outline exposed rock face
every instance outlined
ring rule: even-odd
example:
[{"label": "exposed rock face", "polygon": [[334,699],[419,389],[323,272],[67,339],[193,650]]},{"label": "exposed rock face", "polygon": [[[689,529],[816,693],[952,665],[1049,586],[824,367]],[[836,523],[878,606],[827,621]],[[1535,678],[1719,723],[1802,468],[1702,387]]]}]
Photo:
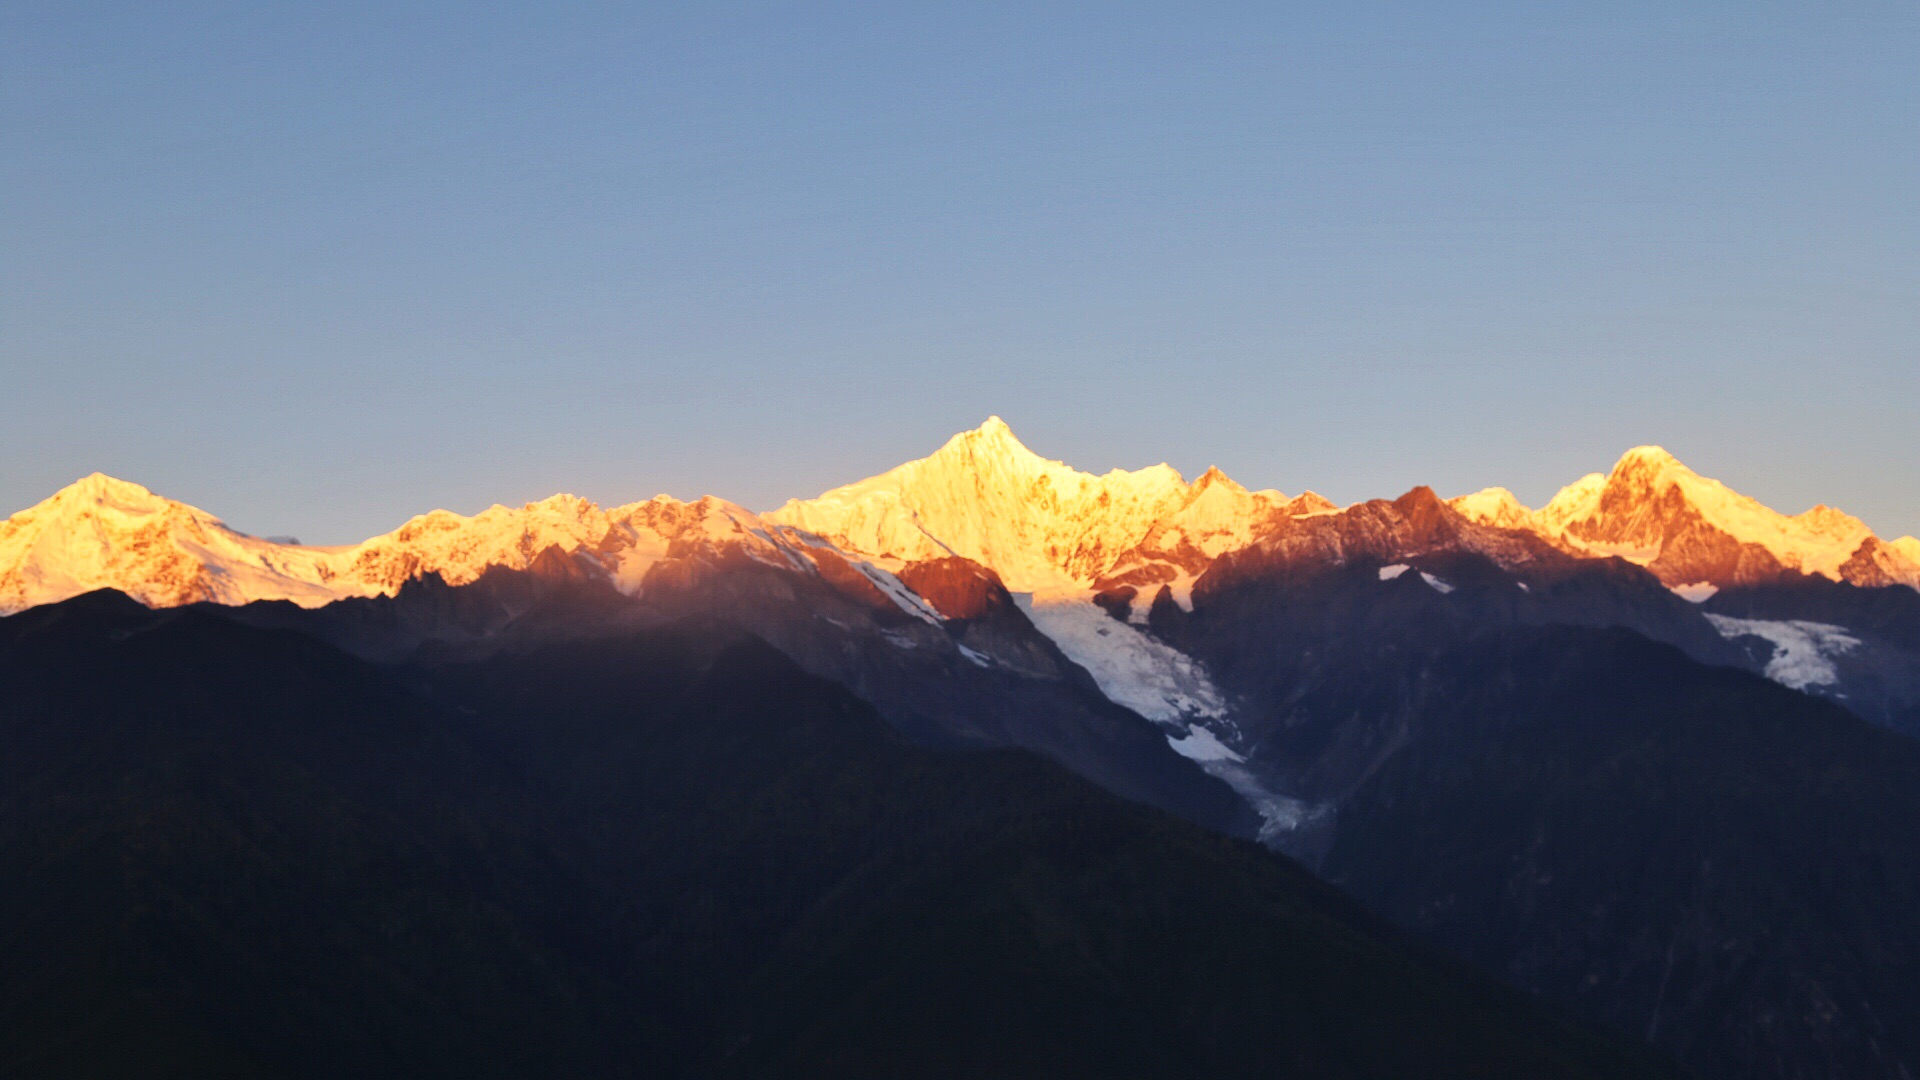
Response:
[{"label": "exposed rock face", "polygon": [[1840,579],[1853,584],[1870,587],[1894,585],[1906,585],[1920,591],[1920,541],[1910,536],[1888,542],[1869,536],[1840,569]]},{"label": "exposed rock face", "polygon": [[1213,467],[1195,482],[1183,504],[1151,527],[1136,546],[1121,556],[1096,584],[1104,594],[1129,586],[1139,590],[1135,595],[1148,602],[1163,587],[1177,604],[1190,608],[1192,585],[1220,556],[1247,546],[1296,512],[1314,512],[1323,499],[1311,493],[1289,502],[1276,491],[1250,492]]},{"label": "exposed rock face", "polygon": [[1013,600],[995,572],[977,563],[955,556],[906,564],[897,575],[899,579],[948,619],[975,619],[989,617],[1014,608]]},{"label": "exposed rock face", "polygon": [[1908,537],[1889,543],[1878,540],[1861,520],[1824,505],[1788,517],[1689,469],[1660,447],[1644,446],[1628,451],[1608,474],[1592,474],[1566,487],[1539,511],[1530,510],[1503,489],[1491,489],[1450,500],[1453,507],[1479,523],[1534,532],[1575,554],[1621,557],[1649,568],[1670,585],[1728,587],[1762,584],[1804,575],[1815,575],[1865,586],[1904,584],[1920,588],[1920,542]]},{"label": "exposed rock face", "polygon": [[1279,520],[1253,544],[1222,557],[1196,587],[1201,591],[1221,589],[1249,576],[1282,573],[1291,568],[1341,567],[1361,561],[1384,563],[1440,552],[1473,553],[1513,571],[1543,564],[1562,565],[1572,561],[1568,555],[1532,533],[1479,524],[1438,498],[1428,487],[1417,487],[1395,500],[1371,500],[1338,512],[1289,517]]}]

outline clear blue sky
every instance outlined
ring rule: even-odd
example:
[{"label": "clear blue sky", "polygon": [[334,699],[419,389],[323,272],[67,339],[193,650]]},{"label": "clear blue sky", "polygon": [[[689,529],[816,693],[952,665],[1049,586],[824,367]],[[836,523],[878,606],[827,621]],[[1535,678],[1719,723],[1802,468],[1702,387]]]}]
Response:
[{"label": "clear blue sky", "polygon": [[207,5],[12,1],[0,6],[0,512],[11,512],[98,468],[206,507],[243,529],[329,543],[359,539],[436,505],[467,512],[567,489],[602,501],[714,492],[761,509],[881,470],[999,412],[1036,450],[1093,470],[1168,461],[1191,475],[1216,462],[1245,483],[1356,500],[1428,483],[1448,495],[1500,482],[1532,502],[1646,441],[1791,513],[1824,499],[1887,534],[1920,532],[1920,4],[1902,2],[1114,5],[408,3]]}]

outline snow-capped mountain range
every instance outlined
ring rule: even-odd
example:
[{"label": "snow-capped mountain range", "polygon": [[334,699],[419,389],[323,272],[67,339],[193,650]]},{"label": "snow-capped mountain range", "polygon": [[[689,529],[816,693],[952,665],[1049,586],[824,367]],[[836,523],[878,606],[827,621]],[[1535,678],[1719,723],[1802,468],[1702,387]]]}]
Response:
[{"label": "snow-capped mountain range", "polygon": [[[568,494],[513,509],[497,505],[469,518],[440,509],[414,518],[392,532],[349,546],[317,547],[278,543],[236,532],[203,510],[156,495],[140,485],[94,473],[0,525],[0,612],[10,612],[102,588],[116,589],[156,608],[204,601],[230,605],[284,599],[309,608],[352,597],[393,595],[408,581],[433,573],[450,585],[467,584],[490,568],[525,569],[545,551],[579,556],[600,567],[623,592],[637,596],[648,571],[668,558],[704,553],[717,557],[744,557],[782,567],[818,569],[822,544],[713,496],[686,503],[666,496],[608,509]],[[912,610],[926,611],[926,605],[889,575],[866,565],[873,583]]]},{"label": "snow-capped mountain range", "polygon": [[[1161,586],[1185,607],[1195,580],[1221,555],[1250,547],[1295,518],[1351,513],[1310,492],[1292,499],[1275,490],[1248,490],[1213,468],[1191,483],[1166,464],[1094,476],[1031,452],[997,416],[918,461],[761,515],[713,496],[686,503],[664,496],[608,509],[563,494],[515,509],[496,506],[470,517],[437,509],[360,544],[329,548],[280,543],[239,533],[203,510],[154,494],[137,484],[94,473],[0,524],[0,612],[12,612],[100,588],[116,588],[152,606],[282,599],[311,607],[347,597],[390,595],[409,579],[435,572],[452,585],[472,580],[489,567],[524,568],[540,551],[585,552],[628,592],[638,592],[649,569],[675,548],[737,548],[754,559],[806,563],[822,542],[884,569],[955,554],[993,569],[1010,590],[1047,599],[1087,596],[1102,587],[1132,586],[1147,599]],[[1879,540],[1860,520],[1825,505],[1788,517],[1693,471],[1656,446],[1629,450],[1609,472],[1582,477],[1535,511],[1499,487],[1447,500],[1465,519],[1494,529],[1528,532],[1577,557],[1620,557],[1649,569],[1675,589],[1694,593],[1806,573],[1861,586],[1899,584],[1920,588],[1920,539]]]},{"label": "snow-capped mountain range", "polygon": [[[355,545],[314,547],[244,535],[199,509],[97,473],[0,523],[0,616],[111,588],[154,608],[230,605],[152,618],[200,632],[239,626],[308,635],[354,656],[455,683],[519,659],[616,658],[684,628],[752,637],[865,701],[908,742],[939,748],[1012,748],[1044,756],[1113,793],[1294,855],[1449,949],[1454,929],[1534,927],[1499,972],[1528,974],[1551,952],[1579,1002],[1599,970],[1662,1001],[1672,972],[1715,1008],[1733,977],[1714,958],[1759,955],[1778,919],[1759,903],[1835,836],[1876,888],[1911,850],[1854,845],[1853,822],[1909,821],[1907,751],[1872,739],[1920,737],[1920,540],[1878,538],[1858,519],[1826,507],[1783,515],[1644,446],[1532,509],[1499,487],[1446,499],[1425,487],[1340,508],[1316,494],[1247,489],[1214,468],[1190,481],[1166,464],[1094,476],[1032,452],[996,417],[919,460],[762,514],[714,497],[601,506],[569,494],[466,516],[438,509]],[[1644,856],[1620,835],[1689,843],[1656,890],[1680,907],[1668,922],[1612,923],[1644,891]],[[126,618],[124,599],[93,597],[0,622],[23,642],[66,619]],[[1774,852],[1783,835],[1796,844],[1743,889],[1700,889],[1689,866],[1742,866],[1748,851]],[[1825,948],[1871,959],[1904,908]],[[1700,896],[1732,897],[1734,915],[1698,941]],[[1823,878],[1792,902],[1813,911],[1833,895]],[[1768,1004],[1757,1015],[1828,1016],[1819,1009]],[[1613,860],[1604,874],[1582,872],[1595,853]]]},{"label": "snow-capped mountain range", "polygon": [[[712,496],[686,503],[666,496],[606,509],[570,494],[466,516],[439,509],[356,545],[318,548],[242,535],[207,512],[97,473],[0,523],[0,615],[110,587],[153,607],[280,600],[313,609],[344,599],[388,596],[429,575],[455,587],[559,557],[638,600],[707,570],[748,567],[816,578],[816,585],[922,628],[881,633],[901,649],[947,651],[984,668],[1031,670],[1031,647],[1006,644],[1000,657],[942,591],[966,559],[1007,589],[1027,622],[1091,677],[1104,696],[1159,725],[1170,746],[1237,790],[1276,832],[1294,828],[1312,812],[1250,758],[1258,744],[1239,724],[1233,699],[1204,663],[1157,629],[1155,610],[1193,613],[1198,592],[1219,594],[1304,568],[1359,568],[1377,590],[1414,583],[1465,609],[1483,602],[1448,579],[1460,558],[1478,559],[1507,576],[1504,596],[1528,596],[1537,620],[1615,621],[1704,655],[1745,639],[1763,642],[1748,664],[1778,681],[1845,700],[1855,687],[1838,676],[1836,662],[1872,672],[1874,690],[1904,709],[1920,659],[1886,646],[1881,629],[1843,626],[1772,610],[1661,614],[1639,598],[1603,617],[1549,596],[1566,574],[1616,558],[1671,605],[1658,584],[1698,605],[1722,590],[1815,580],[1859,587],[1920,587],[1920,540],[1881,541],[1859,520],[1825,506],[1787,517],[1690,470],[1656,446],[1629,450],[1608,474],[1584,476],[1536,511],[1498,487],[1444,501],[1424,489],[1340,509],[1318,495],[1247,489],[1213,468],[1191,483],[1166,464],[1096,476],[1035,454],[996,416],[918,461],[761,515]],[[781,624],[791,647],[809,631],[798,624]]]}]

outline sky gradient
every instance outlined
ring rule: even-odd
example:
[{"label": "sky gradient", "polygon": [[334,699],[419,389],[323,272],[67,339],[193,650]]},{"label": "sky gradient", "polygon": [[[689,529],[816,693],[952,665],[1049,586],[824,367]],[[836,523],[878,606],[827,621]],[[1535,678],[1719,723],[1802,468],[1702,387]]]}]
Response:
[{"label": "sky gradient", "polygon": [[1824,500],[1887,536],[1920,531],[1920,4],[1902,3],[1059,5],[535,4],[136,5],[16,1],[0,7],[0,515],[25,507],[96,468],[204,507],[244,530],[323,543],[355,541],[438,505],[466,513],[568,490],[606,503],[712,492],[763,510],[914,458],[997,412],[1037,451],[1093,471],[1168,461],[1191,477],[1214,463],[1244,483],[1353,501],[1429,483],[1446,496],[1502,483],[1533,505],[1637,443],[1662,443],[1693,467],[1790,513]]}]

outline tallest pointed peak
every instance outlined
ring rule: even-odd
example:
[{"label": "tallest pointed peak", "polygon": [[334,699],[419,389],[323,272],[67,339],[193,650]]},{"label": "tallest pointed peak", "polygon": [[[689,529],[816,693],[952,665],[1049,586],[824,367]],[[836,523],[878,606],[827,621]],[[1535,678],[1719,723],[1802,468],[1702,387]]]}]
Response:
[{"label": "tallest pointed peak", "polygon": [[1155,523],[1192,500],[1178,472],[1163,464],[1131,472],[1119,468],[1097,476],[1033,452],[997,414],[975,428],[953,435],[937,452],[809,500],[794,500],[767,516],[777,523],[797,527],[862,556],[915,561],[958,554],[993,569],[1016,592],[1050,593],[1084,588],[1108,568],[1114,558],[1137,545]]},{"label": "tallest pointed peak", "polygon": [[1007,422],[997,415],[990,415],[979,427],[968,433],[974,440],[985,444],[1015,448],[1025,451],[1026,447]]},{"label": "tallest pointed peak", "polygon": [[956,434],[942,449],[938,457],[954,452],[972,456],[982,455],[1000,458],[1012,457],[1016,458],[1035,457],[1004,420],[997,415],[991,415],[979,427]]},{"label": "tallest pointed peak", "polygon": [[1686,468],[1677,458],[1663,447],[1649,444],[1634,447],[1625,452],[1613,468],[1616,473],[1629,468],[1662,470],[1670,468]]}]

